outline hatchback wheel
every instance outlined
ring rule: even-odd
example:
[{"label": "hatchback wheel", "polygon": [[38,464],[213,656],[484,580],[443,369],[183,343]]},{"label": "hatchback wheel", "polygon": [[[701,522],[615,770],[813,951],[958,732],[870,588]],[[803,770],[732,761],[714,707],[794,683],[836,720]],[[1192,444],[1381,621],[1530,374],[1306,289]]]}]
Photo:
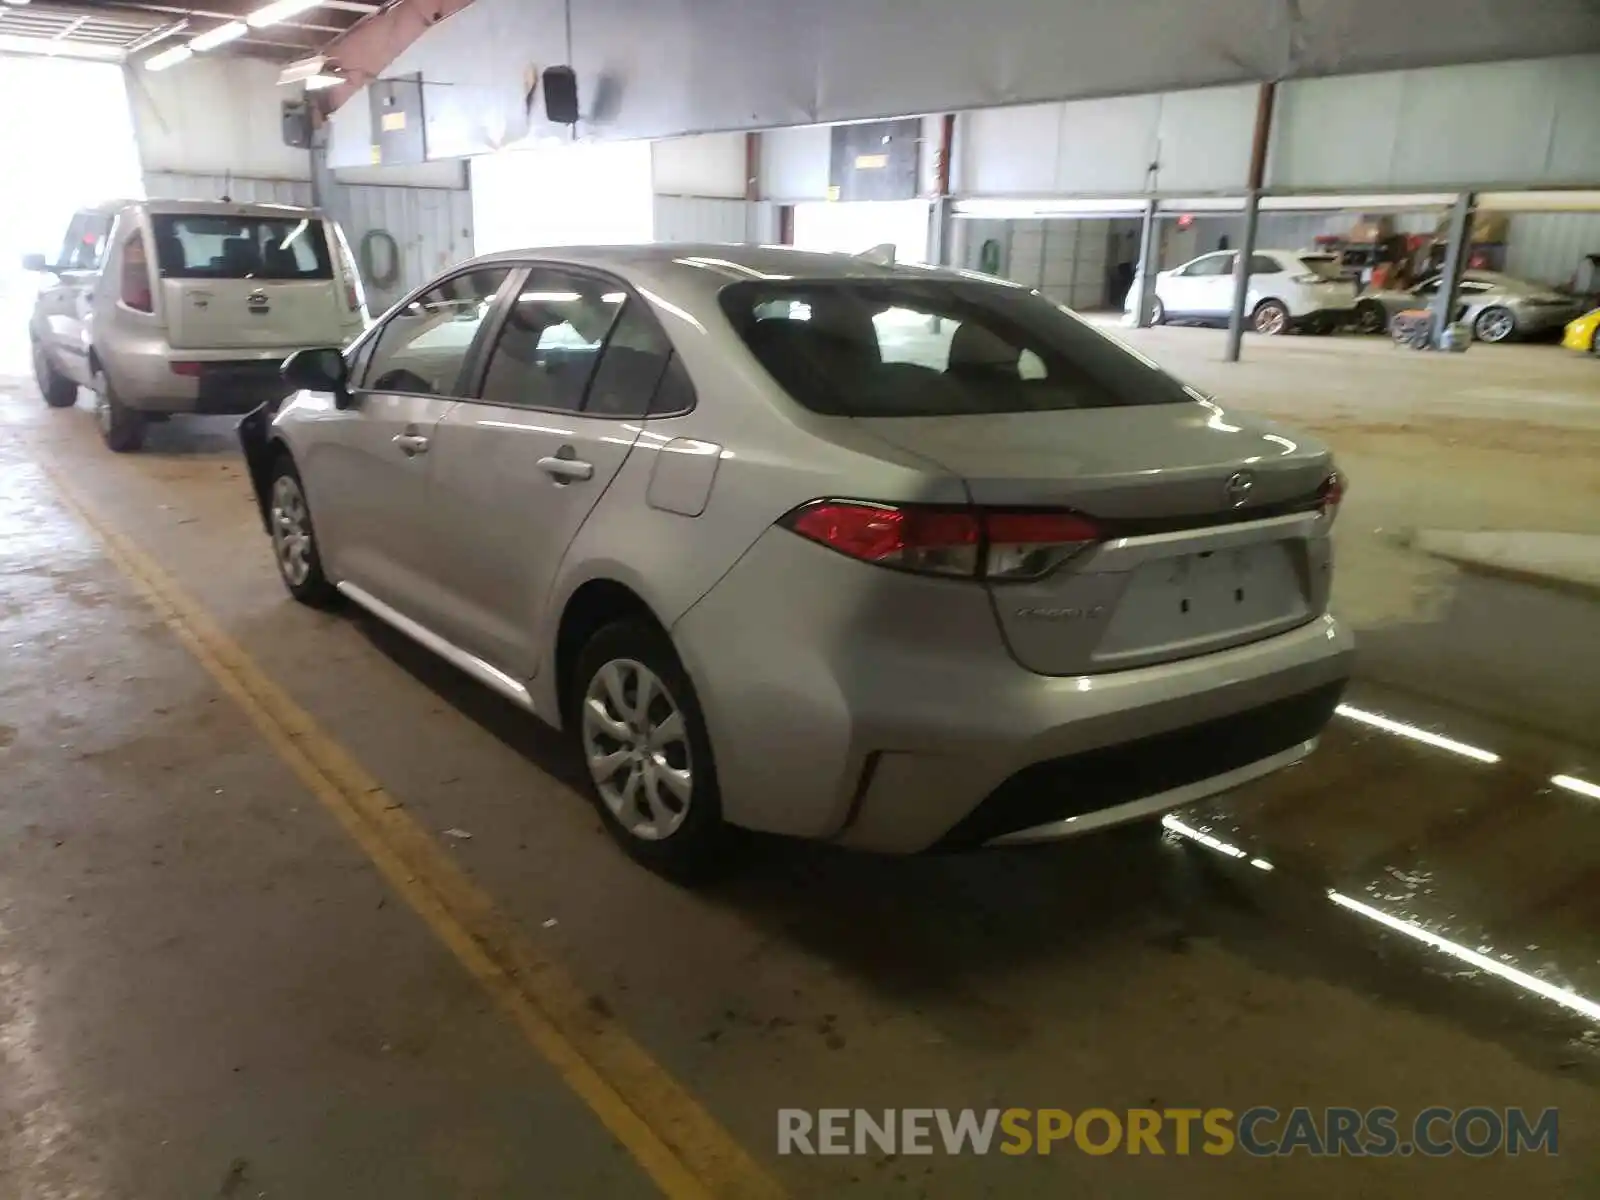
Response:
[{"label": "hatchback wheel", "polygon": [[270,484],[268,522],[275,560],[282,580],[295,599],[310,606],[322,608],[331,606],[339,594],[323,572],[310,511],[302,483],[288,454],[282,454],[274,467]]},{"label": "hatchback wheel", "polygon": [[34,338],[32,345],[32,359],[36,382],[47,405],[53,408],[69,408],[75,405],[78,391],[77,383],[56,371],[42,342]]},{"label": "hatchback wheel", "polygon": [[1473,331],[1478,340],[1488,343],[1498,343],[1506,340],[1512,336],[1516,327],[1515,317],[1508,309],[1501,307],[1492,307],[1479,314],[1474,323]]},{"label": "hatchback wheel", "polygon": [[147,423],[146,414],[130,408],[121,402],[108,378],[101,374],[99,378],[100,387],[96,397],[96,417],[104,442],[113,452],[127,453],[139,450],[143,445]]},{"label": "hatchback wheel", "polygon": [[1257,333],[1274,336],[1283,334],[1288,330],[1290,322],[1289,311],[1280,301],[1269,299],[1261,302],[1255,310],[1252,319],[1253,327]]},{"label": "hatchback wheel", "polygon": [[625,621],[602,628],[583,649],[573,679],[572,714],[597,806],[609,832],[633,858],[665,876],[685,882],[701,879],[723,864],[729,831],[722,819],[711,748],[694,690],[666,636],[642,621]]}]

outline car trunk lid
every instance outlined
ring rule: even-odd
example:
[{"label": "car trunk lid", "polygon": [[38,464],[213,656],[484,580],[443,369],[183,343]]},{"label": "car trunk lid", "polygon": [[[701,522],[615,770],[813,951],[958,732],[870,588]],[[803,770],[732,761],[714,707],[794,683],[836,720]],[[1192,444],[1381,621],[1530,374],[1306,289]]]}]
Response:
[{"label": "car trunk lid", "polygon": [[987,581],[998,621],[1016,659],[1031,670],[1054,675],[1089,673],[1174,660],[1269,636],[1309,621],[1326,607],[1327,522],[1319,506],[1319,492],[1332,470],[1326,449],[1261,422],[1233,419],[1215,403],[1196,403],[1000,415],[860,420],[878,436],[964,479],[974,505],[991,510],[1069,510],[1094,519],[1102,536],[1038,579]]}]

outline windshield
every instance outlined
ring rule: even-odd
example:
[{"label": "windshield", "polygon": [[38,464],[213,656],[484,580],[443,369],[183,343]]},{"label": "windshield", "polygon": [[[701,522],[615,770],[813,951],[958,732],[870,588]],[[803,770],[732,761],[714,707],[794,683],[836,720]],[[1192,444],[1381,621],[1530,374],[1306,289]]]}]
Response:
[{"label": "windshield", "polygon": [[271,281],[298,280],[327,280],[333,278],[331,260],[322,222],[312,218],[235,216],[211,214],[152,215],[159,272],[163,278],[249,279]]},{"label": "windshield", "polygon": [[926,416],[1045,411],[1192,402],[1195,397],[1176,380],[1057,305],[1024,288],[972,279],[923,279],[748,282],[730,285],[719,296],[731,324],[772,377],[800,404],[821,414],[858,417]]}]

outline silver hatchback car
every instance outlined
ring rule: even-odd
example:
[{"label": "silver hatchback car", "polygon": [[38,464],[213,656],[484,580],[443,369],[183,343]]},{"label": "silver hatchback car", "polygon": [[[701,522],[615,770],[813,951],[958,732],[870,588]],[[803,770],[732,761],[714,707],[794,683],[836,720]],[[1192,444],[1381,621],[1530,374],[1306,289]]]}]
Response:
[{"label": "silver hatchback car", "polygon": [[296,598],[319,605],[346,596],[577,740],[607,827],[636,858],[671,875],[689,876],[718,862],[731,826],[896,852],[1050,839],[1158,814],[1293,763],[1309,752],[1335,707],[1352,665],[1352,634],[1329,614],[1330,532],[1344,488],[1325,448],[1304,437],[1224,409],[1032,290],[988,277],[773,248],[656,246],[499,254],[469,262],[412,294],[348,350],[301,351],[284,365],[295,394],[244,419],[240,436],[282,577]]}]

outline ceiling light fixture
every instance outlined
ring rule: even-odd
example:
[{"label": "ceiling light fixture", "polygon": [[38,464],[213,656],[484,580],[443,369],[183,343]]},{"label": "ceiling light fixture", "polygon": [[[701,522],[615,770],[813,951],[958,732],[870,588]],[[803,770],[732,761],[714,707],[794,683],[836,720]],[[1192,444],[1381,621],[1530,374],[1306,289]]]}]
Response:
[{"label": "ceiling light fixture", "polygon": [[188,44],[189,48],[196,52],[208,51],[243,36],[250,30],[244,22],[233,21],[211,29],[191,39]]},{"label": "ceiling light fixture", "polygon": [[307,91],[316,91],[334,87],[346,82],[343,76],[334,74],[319,74],[306,77],[303,84]]},{"label": "ceiling light fixture", "polygon": [[245,19],[249,25],[257,28],[281,22],[316,6],[321,0],[277,0],[248,15]]},{"label": "ceiling light fixture", "polygon": [[193,56],[194,51],[186,44],[171,47],[148,58],[143,65],[146,70],[153,71],[161,71],[185,61]]}]

